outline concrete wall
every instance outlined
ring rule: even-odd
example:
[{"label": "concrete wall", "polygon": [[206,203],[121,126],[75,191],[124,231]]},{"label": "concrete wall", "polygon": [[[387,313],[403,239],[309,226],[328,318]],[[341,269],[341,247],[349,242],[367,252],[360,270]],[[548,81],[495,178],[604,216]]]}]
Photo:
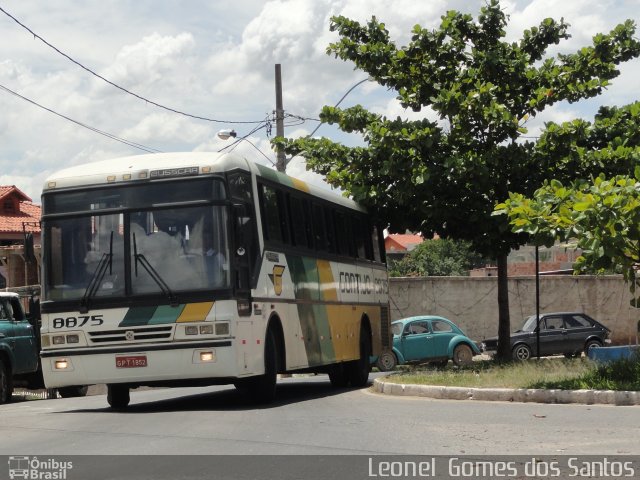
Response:
[{"label": "concrete wall", "polygon": [[[430,314],[443,316],[455,322],[474,340],[478,341],[487,337],[498,336],[497,277],[425,277],[421,278],[390,278],[390,300],[392,320],[415,315]],[[582,311],[600,321],[612,330],[611,338],[614,344],[636,344],[638,340],[638,322],[640,318],[640,310],[630,307],[631,294],[628,286],[620,276],[583,276],[561,275],[561,276],[540,276],[540,313],[559,311]],[[509,299],[512,331],[520,327],[525,317],[535,314],[535,276],[509,278]]]}]

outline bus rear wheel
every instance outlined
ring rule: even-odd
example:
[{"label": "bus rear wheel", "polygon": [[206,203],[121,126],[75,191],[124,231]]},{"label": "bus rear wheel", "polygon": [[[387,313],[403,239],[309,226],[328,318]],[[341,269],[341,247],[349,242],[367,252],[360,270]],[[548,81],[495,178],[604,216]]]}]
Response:
[{"label": "bus rear wheel", "polygon": [[360,329],[360,358],[345,365],[346,374],[352,387],[360,388],[366,386],[368,382],[369,375],[371,368],[370,358],[372,350],[371,339],[368,329],[363,325]]},{"label": "bus rear wheel", "polygon": [[344,388],[348,386],[349,382],[346,371],[344,363],[338,363],[329,367],[328,374],[332,387],[337,388]]},{"label": "bus rear wheel", "polygon": [[110,407],[116,410],[121,410],[126,409],[130,401],[129,387],[121,385],[115,384],[107,385],[107,400]]}]

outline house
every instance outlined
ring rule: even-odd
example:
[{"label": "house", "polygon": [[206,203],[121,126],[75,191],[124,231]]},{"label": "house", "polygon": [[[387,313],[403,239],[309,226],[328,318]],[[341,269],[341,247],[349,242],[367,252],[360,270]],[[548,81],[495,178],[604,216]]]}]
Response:
[{"label": "house", "polygon": [[424,238],[419,234],[388,234],[385,238],[385,249],[387,258],[395,260],[401,259],[402,257],[424,241]]},{"label": "house", "polygon": [[15,186],[0,186],[0,288],[38,284],[39,261],[38,254],[35,259],[26,259],[24,250],[25,234],[30,234],[34,245],[41,245],[41,230],[40,225],[41,207],[33,203],[32,199]]}]

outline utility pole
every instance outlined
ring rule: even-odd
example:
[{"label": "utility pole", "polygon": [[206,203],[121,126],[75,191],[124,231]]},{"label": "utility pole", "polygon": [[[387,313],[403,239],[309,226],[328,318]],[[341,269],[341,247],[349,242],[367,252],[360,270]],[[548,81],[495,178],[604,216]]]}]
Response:
[{"label": "utility pole", "polygon": [[[275,119],[276,121],[276,136],[280,137],[284,137],[284,113],[282,95],[282,89],[281,66],[280,64],[275,64],[275,79],[276,101]],[[276,169],[280,172],[285,172],[286,167],[285,152],[278,146],[277,152]]]}]

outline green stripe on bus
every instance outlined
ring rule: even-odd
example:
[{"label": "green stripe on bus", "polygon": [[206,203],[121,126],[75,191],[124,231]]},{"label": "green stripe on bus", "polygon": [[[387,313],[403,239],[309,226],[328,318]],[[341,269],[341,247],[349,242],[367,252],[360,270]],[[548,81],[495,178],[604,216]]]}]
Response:
[{"label": "green stripe on bus", "polygon": [[151,319],[157,307],[153,306],[148,307],[134,307],[129,309],[125,315],[124,319],[119,325],[119,327],[128,326],[136,326],[147,325],[149,320]]},{"label": "green stripe on bus", "polygon": [[334,362],[336,357],[332,342],[325,306],[321,305],[300,304],[298,307],[298,312],[302,334],[303,333],[305,349],[309,366],[316,366]]},{"label": "green stripe on bus", "polygon": [[169,306],[159,306],[156,310],[154,314],[148,323],[151,324],[160,324],[175,323],[186,306],[182,304],[175,307]]},{"label": "green stripe on bus", "polygon": [[291,255],[287,255],[286,258],[291,274],[292,281],[294,285],[294,291],[296,299],[315,300],[320,300],[319,283],[319,275],[316,260],[311,258]]},{"label": "green stripe on bus", "polygon": [[257,165],[260,175],[267,179],[277,183],[285,186],[294,187],[292,179],[288,176],[280,173],[275,170],[259,164]]},{"label": "green stripe on bus", "polygon": [[137,326],[141,326],[153,324],[160,324],[175,323],[185,307],[184,303],[176,307],[166,306],[133,307],[128,310],[123,320],[118,327]]}]

